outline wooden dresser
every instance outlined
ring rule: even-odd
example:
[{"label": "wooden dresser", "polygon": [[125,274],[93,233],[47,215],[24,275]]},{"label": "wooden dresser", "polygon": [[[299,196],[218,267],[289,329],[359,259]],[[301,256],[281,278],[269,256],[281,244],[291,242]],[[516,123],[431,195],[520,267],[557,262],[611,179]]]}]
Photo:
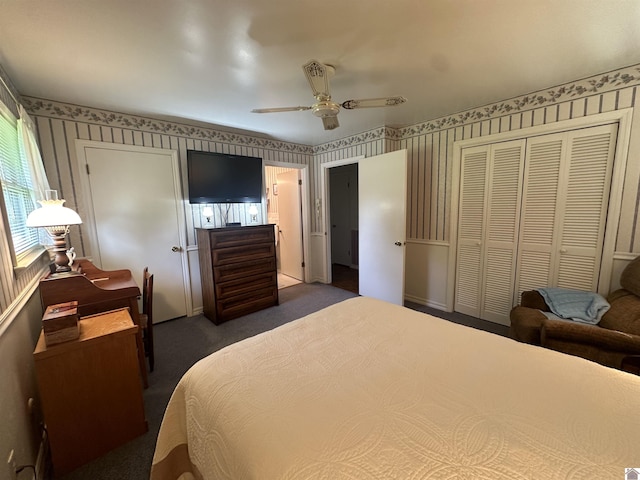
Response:
[{"label": "wooden dresser", "polygon": [[42,332],[34,352],[35,369],[51,451],[51,456],[55,475],[60,476],[147,432],[141,380],[138,367],[136,347],[136,334],[138,327],[134,325],[127,309],[121,309],[80,319],[80,335],[78,339],[50,346],[46,345]]},{"label": "wooden dresser", "polygon": [[278,304],[277,269],[276,263],[274,225],[259,225],[257,226],[233,227],[210,229],[196,229],[198,246],[204,311],[205,316],[217,325],[225,321]]}]

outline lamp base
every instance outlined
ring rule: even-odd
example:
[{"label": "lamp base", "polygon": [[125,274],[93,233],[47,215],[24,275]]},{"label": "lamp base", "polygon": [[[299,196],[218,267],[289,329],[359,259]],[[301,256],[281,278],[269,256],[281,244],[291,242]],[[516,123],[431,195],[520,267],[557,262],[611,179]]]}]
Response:
[{"label": "lamp base", "polygon": [[55,254],[54,263],[56,267],[55,273],[71,272],[71,268],[69,265],[70,260],[66,253],[67,249],[65,237],[66,237],[66,233],[64,234],[60,234],[52,235],[53,241],[53,248],[52,250]]}]

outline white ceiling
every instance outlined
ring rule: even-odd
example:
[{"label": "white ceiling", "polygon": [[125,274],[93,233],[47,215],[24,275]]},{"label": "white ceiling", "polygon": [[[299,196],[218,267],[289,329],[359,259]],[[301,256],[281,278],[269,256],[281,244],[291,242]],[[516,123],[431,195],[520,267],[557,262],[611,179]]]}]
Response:
[{"label": "white ceiling", "polygon": [[[640,62],[640,0],[323,0],[19,0],[0,0],[0,63],[21,94],[128,113],[209,123],[293,142],[314,145],[382,126],[410,125]],[[321,121],[309,111],[267,114],[249,113],[254,108],[312,105],[314,99],[301,67],[311,58],[337,67],[331,86],[333,101],[402,95],[409,100],[402,106],[339,112],[339,129],[324,132]]]}]

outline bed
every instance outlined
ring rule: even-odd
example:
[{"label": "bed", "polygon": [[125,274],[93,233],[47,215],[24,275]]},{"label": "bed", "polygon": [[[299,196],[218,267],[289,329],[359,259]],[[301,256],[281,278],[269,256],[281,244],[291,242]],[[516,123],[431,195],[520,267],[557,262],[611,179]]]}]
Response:
[{"label": "bed", "polygon": [[195,364],[179,382],[167,407],[157,441],[151,472],[151,480],[200,479],[491,479],[624,479],[625,468],[640,465],[640,377],[570,356],[445,321],[420,312],[365,297],[352,298],[275,329],[226,347]]}]

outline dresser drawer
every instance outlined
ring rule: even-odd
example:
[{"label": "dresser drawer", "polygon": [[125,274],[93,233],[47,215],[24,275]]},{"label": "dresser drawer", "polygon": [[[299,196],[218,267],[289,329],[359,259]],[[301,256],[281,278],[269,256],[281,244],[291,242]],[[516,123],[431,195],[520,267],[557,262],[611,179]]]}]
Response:
[{"label": "dresser drawer", "polygon": [[212,249],[224,248],[238,246],[243,246],[260,243],[274,243],[275,239],[274,228],[271,224],[267,226],[253,227],[246,227],[242,229],[216,230],[210,236],[210,245]]},{"label": "dresser drawer", "polygon": [[220,266],[232,263],[250,261],[264,258],[275,257],[275,245],[272,243],[264,243],[262,244],[255,244],[235,247],[221,248],[212,250],[212,257],[213,265]]},{"label": "dresser drawer", "polygon": [[230,281],[216,283],[215,287],[216,291],[216,297],[220,300],[233,296],[246,294],[264,288],[277,288],[277,274],[274,272],[268,272],[249,277],[245,277]]},{"label": "dresser drawer", "polygon": [[246,262],[234,263],[230,263],[226,265],[214,267],[213,269],[214,283],[231,281],[237,279],[242,279],[254,275],[269,272],[276,272],[275,258],[270,257]]},{"label": "dresser drawer", "polygon": [[236,318],[261,309],[278,304],[278,292],[276,287],[269,287],[254,290],[250,292],[222,299],[216,300],[216,312],[218,322],[220,322]]}]

